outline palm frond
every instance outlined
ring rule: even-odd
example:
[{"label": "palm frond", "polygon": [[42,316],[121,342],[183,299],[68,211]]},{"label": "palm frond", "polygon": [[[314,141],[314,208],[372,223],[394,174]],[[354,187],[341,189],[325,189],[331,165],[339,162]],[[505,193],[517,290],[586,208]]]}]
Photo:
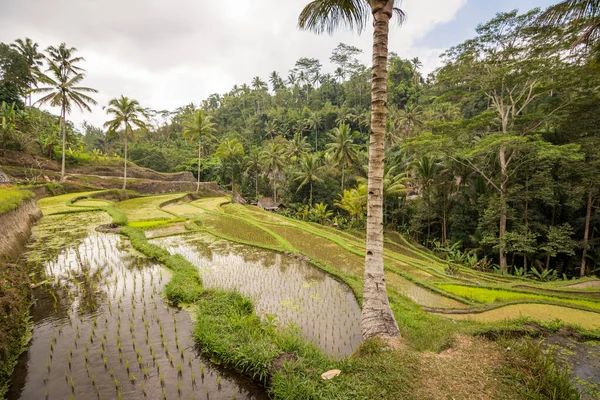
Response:
[{"label": "palm frond", "polygon": [[340,26],[345,26],[360,33],[366,27],[371,11],[369,3],[364,0],[312,0],[302,11],[299,17],[298,24],[299,28],[313,31],[319,34],[325,32],[331,34]]}]

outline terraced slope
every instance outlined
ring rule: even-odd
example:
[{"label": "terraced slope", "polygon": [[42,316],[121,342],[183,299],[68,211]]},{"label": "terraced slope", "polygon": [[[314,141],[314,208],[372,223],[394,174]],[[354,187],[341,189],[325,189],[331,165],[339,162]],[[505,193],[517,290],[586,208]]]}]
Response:
[{"label": "terraced slope", "polygon": [[[483,321],[496,321],[524,316],[542,320],[560,319],[566,323],[577,324],[592,329],[597,329],[595,325],[586,323],[585,319],[594,320],[600,317],[600,294],[592,282],[581,287],[537,282],[521,278],[489,274],[462,267],[452,277],[446,274],[447,263],[423,248],[411,243],[395,232],[386,232],[385,253],[386,277],[389,290],[407,297],[428,311],[456,319],[471,319]],[[358,297],[362,295],[362,281],[364,253],[364,235],[360,232],[346,232],[312,223],[290,219],[276,214],[266,212],[256,207],[228,204],[228,197],[213,197],[187,202],[172,203],[160,208],[164,198],[153,201],[148,198],[147,202],[172,215],[202,221],[202,229],[216,236],[238,242],[276,250],[302,254],[318,266],[348,283]],[[547,304],[549,308],[540,305]]]}]

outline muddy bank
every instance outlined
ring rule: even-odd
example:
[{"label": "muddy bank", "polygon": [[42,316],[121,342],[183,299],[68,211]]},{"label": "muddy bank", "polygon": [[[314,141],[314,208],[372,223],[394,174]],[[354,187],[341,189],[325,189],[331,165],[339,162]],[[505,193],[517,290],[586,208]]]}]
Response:
[{"label": "muddy bank", "polygon": [[[148,168],[145,168],[133,165],[128,165],[128,170],[127,172],[128,178],[133,178],[154,180],[163,181],[176,181],[195,182],[196,180],[192,173],[188,171],[173,173],[160,173]],[[104,176],[121,177],[123,174],[123,170],[122,166],[91,166],[87,167],[69,169],[68,173],[71,174],[94,175]]]},{"label": "muddy bank", "polygon": [[0,216],[0,261],[7,261],[16,260],[21,253],[23,248],[31,234],[31,229],[35,222],[42,217],[42,213],[35,201],[33,199],[24,201],[19,207]]},{"label": "muddy bank", "polygon": [[12,373],[19,356],[26,347],[30,334],[28,320],[31,290],[28,276],[24,269],[16,265],[0,263],[0,321],[3,321],[0,325],[0,398],[4,398],[10,383]]}]

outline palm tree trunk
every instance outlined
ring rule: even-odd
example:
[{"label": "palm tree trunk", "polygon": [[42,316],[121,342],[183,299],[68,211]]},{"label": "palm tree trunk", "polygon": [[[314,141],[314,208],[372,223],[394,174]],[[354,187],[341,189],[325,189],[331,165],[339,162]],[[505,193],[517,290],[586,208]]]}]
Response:
[{"label": "palm tree trunk", "polygon": [[343,164],[342,163],[341,179],[341,183],[342,193],[344,190],[344,179],[345,175],[344,177],[345,168]]},{"label": "palm tree trunk", "polygon": [[60,127],[62,134],[62,155],[61,170],[60,183],[64,182],[65,178],[65,163],[66,141],[66,123],[65,119],[66,115],[66,111],[64,101],[61,110]]},{"label": "palm tree trunk", "polygon": [[586,272],[586,261],[589,239],[589,235],[591,216],[592,207],[593,201],[591,188],[588,195],[586,215],[585,222],[585,228],[583,242],[583,252],[581,265],[580,272],[580,277],[584,277]]},{"label": "palm tree trunk", "polygon": [[309,200],[309,204],[312,208],[313,189],[313,185],[311,180],[310,185],[310,189]]},{"label": "palm tree trunk", "polygon": [[197,186],[196,193],[198,193],[199,192],[200,182],[201,161],[201,142],[199,142],[198,153],[198,162],[197,181]]},{"label": "palm tree trunk", "polygon": [[384,159],[385,151],[384,146],[387,88],[387,66],[389,21],[393,13],[393,1],[383,0],[375,0],[371,3],[374,20],[372,81],[372,112],[369,154],[368,189],[365,268],[364,277],[363,305],[361,317],[361,330],[363,339],[379,336],[399,336],[400,332],[389,303],[384,276],[383,243],[383,189]]},{"label": "palm tree trunk", "polygon": [[125,137],[124,157],[124,175],[123,190],[126,190],[127,176],[127,146],[128,144],[127,137]]},{"label": "palm tree trunk", "polygon": [[258,172],[255,172],[255,195],[257,201],[258,199]]}]

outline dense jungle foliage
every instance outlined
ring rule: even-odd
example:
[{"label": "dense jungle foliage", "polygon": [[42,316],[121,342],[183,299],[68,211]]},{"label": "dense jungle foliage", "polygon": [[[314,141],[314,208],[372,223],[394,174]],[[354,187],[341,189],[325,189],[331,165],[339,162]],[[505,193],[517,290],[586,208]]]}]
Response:
[{"label": "dense jungle foliage", "polygon": [[[598,242],[600,186],[600,94],[600,68],[594,60],[595,48],[576,42],[582,28],[578,19],[562,26],[540,24],[540,9],[522,13],[515,11],[500,14],[477,28],[475,36],[443,53],[443,66],[424,77],[419,59],[407,60],[392,52],[389,59],[387,145],[385,177],[385,217],[388,228],[400,231],[455,260],[483,270],[493,269],[518,275],[532,274],[540,279],[597,274],[600,251]],[[124,137],[129,143],[127,158],[137,165],[164,172],[191,171],[203,181],[215,181],[251,200],[266,196],[286,205],[285,213],[298,218],[350,228],[362,227],[366,216],[366,171],[370,116],[370,69],[357,60],[363,50],[341,43],[330,54],[334,72],[324,72],[320,59],[300,58],[289,72],[273,71],[266,79],[257,77],[222,94],[212,94],[200,104],[188,104],[171,111],[145,108],[146,123],[124,135],[85,123],[80,128],[66,122],[66,166],[112,163],[124,155]],[[50,84],[40,71],[54,54],[42,55],[33,42],[20,40],[13,44],[0,44],[0,148],[33,153],[60,160],[61,138],[58,118],[32,104],[30,89]]]}]

